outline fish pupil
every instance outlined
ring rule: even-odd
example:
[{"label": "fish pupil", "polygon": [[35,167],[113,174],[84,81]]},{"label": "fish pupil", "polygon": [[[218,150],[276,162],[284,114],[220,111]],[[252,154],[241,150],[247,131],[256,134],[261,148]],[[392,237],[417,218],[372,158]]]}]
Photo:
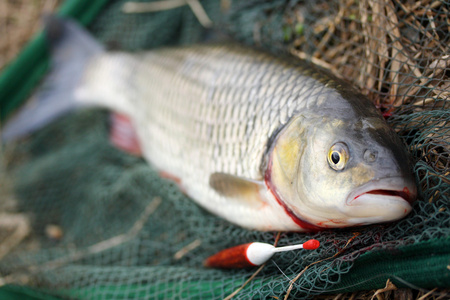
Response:
[{"label": "fish pupil", "polygon": [[340,160],[340,156],[338,152],[333,152],[331,155],[331,159],[334,164],[338,164]]}]

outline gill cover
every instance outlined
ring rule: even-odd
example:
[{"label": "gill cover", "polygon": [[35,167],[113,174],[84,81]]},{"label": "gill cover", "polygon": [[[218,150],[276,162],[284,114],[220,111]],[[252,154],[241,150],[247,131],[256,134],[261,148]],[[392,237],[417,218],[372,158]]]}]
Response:
[{"label": "gill cover", "polygon": [[265,178],[267,186],[275,197],[279,205],[281,205],[292,220],[303,229],[312,230],[316,230],[320,228],[308,222],[297,213],[299,207],[302,206],[298,192],[296,187],[298,183],[300,161],[304,153],[305,149],[304,145],[301,141],[305,141],[305,128],[302,123],[304,120],[302,116],[296,116],[290,120],[286,126],[279,132],[270,149],[267,166],[265,172]]}]

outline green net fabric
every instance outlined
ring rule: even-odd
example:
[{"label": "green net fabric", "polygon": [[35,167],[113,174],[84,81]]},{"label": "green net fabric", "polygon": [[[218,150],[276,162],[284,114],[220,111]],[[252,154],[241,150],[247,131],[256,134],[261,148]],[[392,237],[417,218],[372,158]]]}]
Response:
[{"label": "green net fabric", "polygon": [[[327,67],[335,74],[351,81],[372,99],[388,117],[388,121],[403,139],[411,154],[420,195],[409,216],[395,223],[313,233],[282,233],[278,245],[292,245],[314,237],[322,243],[318,250],[278,253],[235,295],[235,299],[282,297],[302,298],[314,295],[383,287],[389,278],[397,287],[429,288],[450,286],[450,212],[448,208],[450,188],[450,112],[448,103],[450,76],[448,1],[431,2],[361,1],[202,1],[203,6],[217,27],[236,40],[274,52],[289,52]],[[202,264],[205,258],[227,247],[254,241],[274,243],[277,233],[244,230],[206,212],[189,199],[170,181],[160,178],[155,170],[140,158],[122,152],[109,144],[109,113],[96,109],[74,112],[19,142],[3,145],[1,180],[1,215],[16,220],[17,226],[4,226],[0,237],[3,242],[15,239],[19,244],[9,251],[0,252],[0,284],[9,291],[22,292],[40,298],[56,297],[89,299],[224,298],[242,286],[256,270],[250,269],[225,271],[204,268]],[[145,49],[165,44],[181,44],[197,42],[211,34],[201,26],[188,6],[153,13],[124,15],[120,9],[125,1],[110,1],[89,27],[93,34],[109,48],[130,50]]]}]

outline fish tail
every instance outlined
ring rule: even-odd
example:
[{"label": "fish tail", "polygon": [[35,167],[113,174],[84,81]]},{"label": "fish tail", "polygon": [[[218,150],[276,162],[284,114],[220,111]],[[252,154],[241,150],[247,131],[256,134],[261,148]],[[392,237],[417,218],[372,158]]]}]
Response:
[{"label": "fish tail", "polygon": [[[89,106],[99,106],[116,109],[125,113],[131,113],[125,109],[130,106],[125,104],[123,99],[116,100],[119,96],[110,91],[105,94],[103,85],[112,86],[119,80],[111,80],[111,74],[101,66],[105,61],[100,58],[105,56],[105,49],[96,39],[74,21],[53,16],[45,18],[45,28],[44,32],[49,44],[51,52],[51,68],[39,89],[29,100],[4,126],[2,132],[2,140],[6,142],[36,131],[57,118],[77,108]],[[100,65],[99,69],[88,72],[94,60]],[[122,65],[121,60],[115,59],[117,69],[117,64]],[[94,83],[89,81],[94,76]]]},{"label": "fish tail", "polygon": [[82,29],[73,21],[53,16],[49,16],[44,20],[45,24],[44,33],[50,47],[51,55],[51,62],[50,70],[39,88],[14,116],[10,118],[3,128],[2,133],[2,138],[3,142],[11,141],[33,132],[41,128],[52,121],[74,109],[88,105],[90,104],[77,97],[75,91],[78,88],[86,66],[91,58],[104,52],[103,47],[95,39]]},{"label": "fish tail", "polygon": [[[132,83],[136,76],[136,70],[140,62],[138,56],[139,55],[122,52],[106,51],[100,43],[88,32],[82,27],[75,22],[68,19],[53,18],[47,27],[47,35],[53,44],[54,53],[52,56],[57,68],[69,70],[67,64],[68,61],[82,67],[76,70],[80,73],[68,74],[76,77],[76,84],[67,88],[63,82],[55,82],[55,85],[59,83],[61,89],[70,90],[73,96],[74,102],[80,105],[93,105],[108,108],[129,116],[133,114],[132,108],[133,90],[134,85]],[[65,31],[62,35],[57,33],[53,34],[53,31],[58,31],[60,27]],[[67,52],[74,53],[68,58]],[[53,39],[52,34],[57,37]],[[54,27],[51,23],[55,23]]]}]

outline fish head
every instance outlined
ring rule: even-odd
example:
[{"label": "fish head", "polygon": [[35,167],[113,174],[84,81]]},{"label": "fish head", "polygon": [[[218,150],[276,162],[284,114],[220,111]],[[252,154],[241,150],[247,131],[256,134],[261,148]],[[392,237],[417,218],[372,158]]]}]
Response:
[{"label": "fish head", "polygon": [[270,167],[267,171],[266,181],[270,180],[269,186],[279,202],[283,204],[293,219],[297,218],[317,227],[344,227],[394,221],[406,216],[411,210],[411,204],[415,200],[417,192],[408,157],[405,147],[397,135],[382,118],[374,117],[361,118],[355,121],[322,117],[307,121],[302,116],[290,122],[279,134],[271,153]]}]

